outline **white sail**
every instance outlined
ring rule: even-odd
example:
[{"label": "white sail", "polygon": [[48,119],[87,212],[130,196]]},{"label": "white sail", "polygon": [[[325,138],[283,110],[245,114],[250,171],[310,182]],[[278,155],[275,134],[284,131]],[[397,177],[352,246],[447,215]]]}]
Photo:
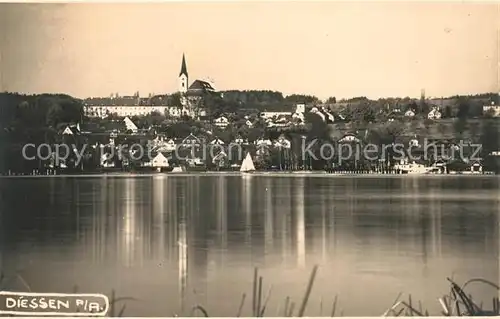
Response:
[{"label": "white sail", "polygon": [[247,153],[246,157],[245,158],[242,163],[240,170],[242,172],[254,171],[255,169],[254,164],[251,157],[250,153]]}]

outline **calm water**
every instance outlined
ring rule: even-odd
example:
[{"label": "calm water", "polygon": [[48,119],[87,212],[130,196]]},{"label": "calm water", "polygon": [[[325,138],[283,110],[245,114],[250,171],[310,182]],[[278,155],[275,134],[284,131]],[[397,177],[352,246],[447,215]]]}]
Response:
[{"label": "calm water", "polygon": [[[264,296],[272,288],[267,315],[282,315],[284,300],[289,295],[297,304],[303,296],[312,267],[318,263],[319,269],[306,313],[312,316],[329,315],[334,295],[339,294],[339,306],[349,316],[378,316],[391,305],[399,292],[412,293],[412,300],[421,300],[431,312],[440,311],[436,298],[449,291],[446,276],[452,276],[462,282],[475,276],[499,282],[499,236],[500,194],[498,177],[365,177],[167,176],[143,177],[86,177],[0,178],[1,192],[0,220],[1,268],[6,275],[21,274],[35,292],[71,292],[76,284],[81,292],[109,294],[114,288],[118,296],[131,296],[141,300],[127,303],[126,316],[169,316],[175,313],[189,315],[192,305],[203,304],[211,316],[235,316],[243,293],[247,294],[244,314],[251,315],[253,268],[258,266],[264,279]],[[481,285],[471,285],[470,292],[490,305],[495,292]],[[7,288],[14,290],[27,290],[19,280],[12,280]]]}]

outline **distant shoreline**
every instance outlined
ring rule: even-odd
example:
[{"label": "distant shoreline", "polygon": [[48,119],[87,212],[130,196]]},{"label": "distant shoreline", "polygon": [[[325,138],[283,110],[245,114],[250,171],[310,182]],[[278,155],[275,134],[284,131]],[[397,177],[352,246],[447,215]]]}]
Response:
[{"label": "distant shoreline", "polygon": [[0,176],[0,179],[17,178],[87,178],[108,177],[112,178],[141,177],[153,177],[164,178],[168,177],[207,176],[242,176],[247,177],[251,176],[262,177],[308,177],[339,178],[353,177],[368,178],[405,178],[426,177],[435,178],[458,177],[489,177],[500,178],[495,174],[397,174],[359,173],[331,173],[319,171],[315,171],[275,172],[256,172],[243,174],[239,172],[230,172],[232,171],[220,172],[215,171],[202,172],[198,172],[166,173],[128,173],[124,172],[112,173],[99,173],[77,174],[42,175],[8,175]]}]

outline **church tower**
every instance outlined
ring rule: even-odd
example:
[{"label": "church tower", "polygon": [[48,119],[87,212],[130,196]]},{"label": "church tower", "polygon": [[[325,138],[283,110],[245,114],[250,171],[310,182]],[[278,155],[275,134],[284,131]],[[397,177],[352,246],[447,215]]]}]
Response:
[{"label": "church tower", "polygon": [[183,94],[184,94],[187,92],[188,86],[188,75],[186,63],[185,59],[185,55],[183,53],[181,68],[179,75],[179,92]]}]

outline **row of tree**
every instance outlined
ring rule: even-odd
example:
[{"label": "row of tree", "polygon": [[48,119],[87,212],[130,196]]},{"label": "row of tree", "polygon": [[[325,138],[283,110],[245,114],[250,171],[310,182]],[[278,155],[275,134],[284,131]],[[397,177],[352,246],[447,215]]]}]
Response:
[{"label": "row of tree", "polygon": [[29,143],[39,145],[44,143],[53,144],[59,141],[60,137],[60,132],[67,124],[81,122],[83,118],[83,109],[81,101],[73,98],[67,95],[57,94],[25,95],[6,93],[2,93],[0,97],[1,116],[0,117],[1,128],[0,135],[0,170],[5,173],[9,170],[24,171],[26,162],[23,158],[22,151],[23,146]]}]

